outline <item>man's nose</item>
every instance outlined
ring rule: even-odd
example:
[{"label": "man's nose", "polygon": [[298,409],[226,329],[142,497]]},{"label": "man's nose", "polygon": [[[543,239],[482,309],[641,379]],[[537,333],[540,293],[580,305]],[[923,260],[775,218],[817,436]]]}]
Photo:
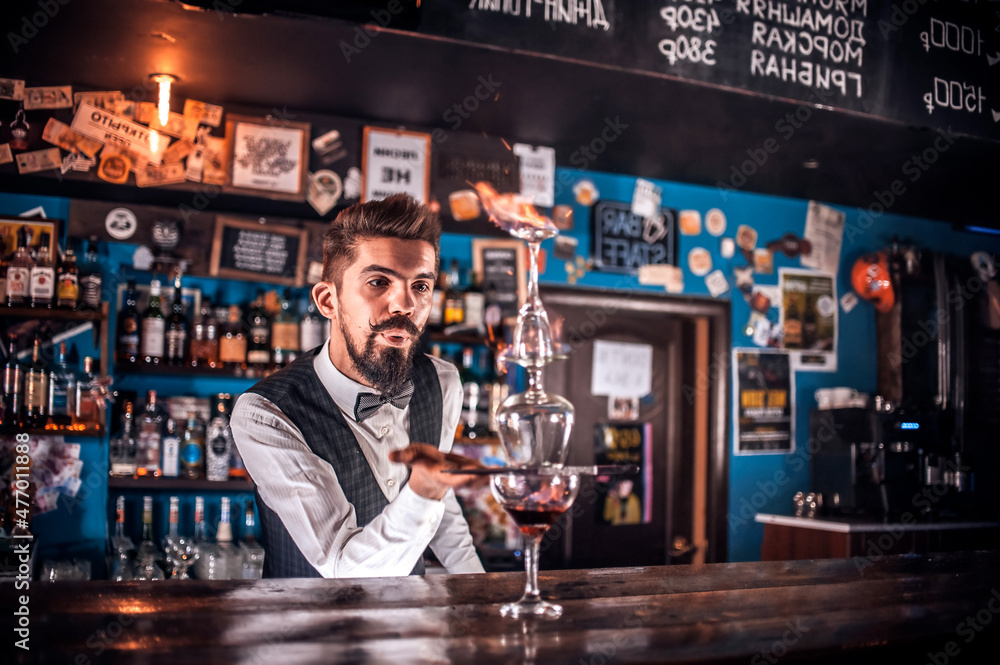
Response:
[{"label": "man's nose", "polygon": [[390,290],[389,299],[389,310],[390,314],[403,314],[408,316],[413,313],[415,306],[415,299],[409,287],[401,284],[397,284]]}]

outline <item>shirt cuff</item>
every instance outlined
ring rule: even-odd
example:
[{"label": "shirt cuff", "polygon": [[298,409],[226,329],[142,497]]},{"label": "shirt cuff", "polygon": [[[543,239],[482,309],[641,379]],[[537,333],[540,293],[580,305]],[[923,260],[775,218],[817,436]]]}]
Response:
[{"label": "shirt cuff", "polygon": [[476,554],[465,560],[446,567],[448,574],[470,574],[485,573],[484,567]]},{"label": "shirt cuff", "polygon": [[429,533],[428,541],[437,530],[441,522],[445,511],[445,507],[442,501],[425,498],[419,495],[406,484],[390,504],[394,523],[397,519],[402,523],[414,526],[421,532]]}]

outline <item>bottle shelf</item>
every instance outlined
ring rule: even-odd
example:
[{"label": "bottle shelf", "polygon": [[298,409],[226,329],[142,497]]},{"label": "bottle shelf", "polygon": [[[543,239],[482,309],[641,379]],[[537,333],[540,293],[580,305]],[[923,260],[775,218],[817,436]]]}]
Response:
[{"label": "bottle shelf", "polygon": [[116,363],[116,373],[123,375],[208,377],[234,379],[243,379],[251,381],[260,380],[271,373],[239,368],[219,368],[164,365],[163,364],[153,365],[142,363],[130,364]]},{"label": "bottle shelf", "polygon": [[211,481],[204,479],[199,479],[156,477],[122,477],[108,476],[108,489],[157,490],[249,492],[254,490],[254,484],[248,479],[231,479],[224,481]]},{"label": "bottle shelf", "polygon": [[11,307],[0,308],[0,313],[6,316],[15,317],[50,319],[79,320],[101,320],[104,316],[104,312],[97,310],[73,310],[53,308]]},{"label": "bottle shelf", "polygon": [[77,427],[73,426],[59,427],[54,426],[50,427],[23,427],[6,430],[0,430],[0,435],[7,436],[5,435],[25,434],[36,436],[48,435],[57,436],[90,437],[100,437],[104,435],[104,429],[96,425],[88,427]]}]

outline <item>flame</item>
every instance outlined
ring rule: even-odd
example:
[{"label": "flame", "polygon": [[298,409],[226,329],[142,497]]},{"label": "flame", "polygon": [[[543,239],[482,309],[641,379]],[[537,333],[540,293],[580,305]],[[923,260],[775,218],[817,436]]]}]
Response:
[{"label": "flame", "polygon": [[537,229],[549,235],[553,235],[559,231],[548,217],[540,215],[532,204],[526,201],[518,194],[500,194],[487,182],[478,182],[474,186],[482,202],[484,208],[494,223],[503,230],[510,232],[522,230],[526,227]]}]

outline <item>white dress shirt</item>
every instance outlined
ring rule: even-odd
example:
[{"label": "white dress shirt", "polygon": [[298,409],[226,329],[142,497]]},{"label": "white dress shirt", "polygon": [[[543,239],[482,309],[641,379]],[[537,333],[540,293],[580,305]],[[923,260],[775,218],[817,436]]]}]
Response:
[{"label": "white dress shirt", "polygon": [[[308,448],[300,431],[272,402],[254,393],[243,393],[236,401],[231,420],[233,437],[247,469],[265,503],[276,513],[306,560],[324,577],[408,576],[428,545],[449,573],[483,573],[467,523],[452,490],[440,501],[420,497],[405,483],[409,473],[406,465],[389,462],[388,452],[409,446],[409,406],[402,410],[387,404],[359,424],[353,417],[357,392],[372,390],[344,376],[329,359],[329,338],[314,359],[314,369],[354,434],[389,504],[364,528],[357,527],[355,509],[347,500],[331,465]],[[443,412],[440,449],[449,453],[461,413],[462,387],[455,366],[431,356],[443,393]]]}]

